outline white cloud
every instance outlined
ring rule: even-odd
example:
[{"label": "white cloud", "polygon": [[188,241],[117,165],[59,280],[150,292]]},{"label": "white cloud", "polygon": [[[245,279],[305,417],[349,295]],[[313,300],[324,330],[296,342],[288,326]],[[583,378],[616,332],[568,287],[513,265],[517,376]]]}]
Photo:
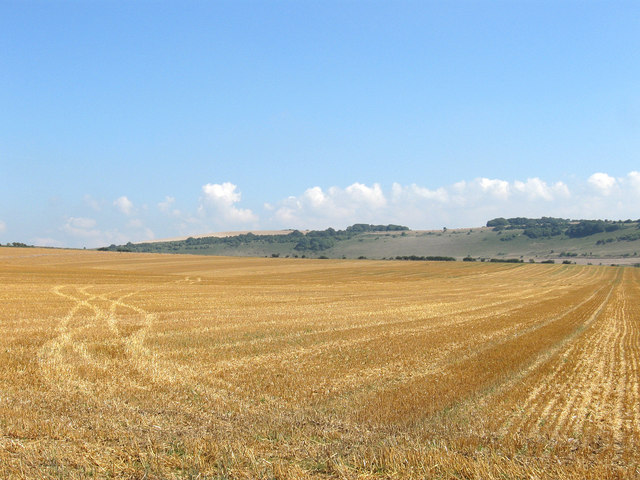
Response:
[{"label": "white cloud", "polygon": [[551,186],[537,177],[527,179],[526,182],[518,181],[513,182],[513,188],[514,192],[523,193],[531,200],[542,199],[542,200],[551,201],[558,197],[566,197],[571,196],[567,185],[562,182],[557,182]]},{"label": "white cloud", "polygon": [[0,221],[0,233],[4,233],[6,230],[6,223],[2,221]]},{"label": "white cloud", "polygon": [[231,206],[235,203],[241,200],[241,193],[236,191],[237,186],[229,182],[225,182],[222,184],[207,184],[202,187],[202,189],[208,199],[217,204],[220,204],[226,206]]},{"label": "white cloud", "polygon": [[639,193],[640,195],[640,172],[636,171],[631,171],[627,176],[627,181],[630,185],[635,193]]},{"label": "white cloud", "polygon": [[420,198],[428,200],[434,200],[440,203],[446,203],[450,201],[450,196],[446,189],[440,188],[433,190],[413,184],[409,186],[403,186],[398,183],[393,183],[392,188],[392,199],[394,203],[402,202],[405,199],[413,197],[416,198]]},{"label": "white cloud", "polygon": [[509,196],[510,191],[509,184],[507,181],[496,179],[481,178],[476,180],[476,182],[479,186],[483,192],[488,193],[497,198],[504,200],[506,200]]},{"label": "white cloud", "polygon": [[459,193],[463,192],[466,189],[467,183],[465,180],[461,180],[461,181],[454,183],[452,187],[454,191],[455,191]]},{"label": "white cloud", "polygon": [[225,182],[221,184],[207,184],[202,187],[203,195],[199,209],[200,214],[206,217],[212,217],[219,224],[230,224],[235,225],[256,222],[259,218],[249,209],[242,209],[235,206],[241,199],[241,193],[236,190],[237,186],[229,182]]},{"label": "white cloud", "polygon": [[171,196],[166,196],[164,201],[157,204],[159,210],[164,214],[168,216],[178,218],[182,218],[182,212],[178,209],[172,207],[175,203],[175,198]]},{"label": "white cloud", "polygon": [[95,219],[82,217],[69,217],[66,224],[69,228],[73,229],[86,230],[90,229],[96,226],[97,223]]},{"label": "white cloud", "polygon": [[[60,229],[67,237],[66,246],[85,246],[90,248],[112,244],[122,244],[131,240],[131,236],[121,233],[117,228],[106,230],[99,229],[97,221],[93,218],[79,217],[68,217],[63,225]],[[53,245],[58,240],[49,239]]]},{"label": "white cloud", "polygon": [[126,215],[130,215],[132,213],[133,207],[133,203],[125,196],[121,196],[113,202],[113,205],[117,207],[122,213]]},{"label": "white cloud", "polygon": [[159,202],[157,205],[161,212],[165,213],[169,213],[171,209],[171,208],[175,202],[175,198],[171,196],[166,196],[164,201],[163,202]]},{"label": "white cloud", "polygon": [[133,236],[137,240],[150,240],[155,238],[155,234],[150,228],[146,227],[142,220],[138,219],[131,219],[127,224],[128,230]]},{"label": "white cloud", "polygon": [[304,228],[326,226],[338,226],[342,225],[351,218],[359,218],[363,221],[368,221],[378,217],[380,211],[385,209],[388,203],[380,185],[375,182],[371,187],[357,182],[344,188],[333,186],[324,191],[321,187],[315,186],[307,189],[299,197],[291,196],[279,202],[275,209],[275,219],[283,226]]},{"label": "white cloud", "polygon": [[587,182],[600,193],[606,196],[610,195],[617,182],[615,178],[605,173],[598,172],[590,176]]},{"label": "white cloud", "polygon": [[61,241],[53,238],[47,237],[35,237],[31,242],[34,246],[53,247],[61,247],[70,246],[67,244],[65,244]]},{"label": "white cloud", "polygon": [[103,236],[103,232],[95,228],[97,224],[96,220],[90,218],[78,217],[68,217],[61,230],[72,237],[83,239],[91,239],[96,241]]},{"label": "white cloud", "polygon": [[372,188],[360,183],[354,183],[346,188],[345,191],[351,198],[353,202],[361,205],[367,208],[372,208],[374,209],[382,207],[386,205],[386,199],[379,184],[375,183]]},{"label": "white cloud", "polygon": [[144,228],[143,232],[146,240],[151,240],[155,239],[155,235],[153,231],[149,228]]},{"label": "white cloud", "polygon": [[83,200],[85,204],[86,205],[95,211],[100,211],[101,209],[100,202],[99,202],[90,195],[86,194],[85,196],[84,194]]},{"label": "white cloud", "polygon": [[556,195],[560,196],[561,197],[567,198],[571,196],[571,195],[569,187],[563,182],[559,181],[555,183],[554,183],[552,187],[552,189]]},{"label": "white cloud", "polygon": [[415,184],[405,185],[393,183],[389,192],[385,193],[379,184],[368,186],[361,183],[355,183],[345,188],[333,186],[323,190],[319,185],[308,189],[298,196],[291,196],[275,204],[276,209],[271,220],[277,223],[279,227],[310,228],[342,227],[354,223],[402,223],[413,228],[439,228],[443,225],[457,227],[482,225],[489,219],[498,216],[534,216],[565,215],[572,197],[569,186],[563,182],[548,183],[537,177],[513,181],[481,177],[471,180],[461,180],[451,185],[431,188]]},{"label": "white cloud", "polygon": [[517,180],[512,182],[500,179],[492,179],[484,177],[480,177],[470,181],[462,180],[448,186],[442,186],[435,189],[431,189],[413,184],[409,186],[402,186],[396,183],[392,187],[392,197],[395,203],[406,201],[411,203],[420,202],[436,202],[438,208],[450,208],[466,206],[470,207],[493,204],[500,205],[506,202],[517,203],[526,200],[533,202],[541,200],[548,201],[553,201],[570,196],[569,188],[564,182],[557,182],[550,185],[537,177],[528,179],[524,181]]},{"label": "white cloud", "polygon": [[326,204],[328,198],[324,193],[321,188],[316,186],[306,190],[304,193],[304,196],[314,208],[319,208]]}]

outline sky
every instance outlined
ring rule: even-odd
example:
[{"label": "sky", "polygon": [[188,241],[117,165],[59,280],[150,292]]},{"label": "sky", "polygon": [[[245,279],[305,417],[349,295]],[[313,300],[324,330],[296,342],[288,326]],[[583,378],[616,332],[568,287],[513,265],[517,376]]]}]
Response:
[{"label": "sky", "polygon": [[92,247],[221,231],[343,228],[354,223],[396,223],[415,229],[474,227],[501,216],[628,219],[640,218],[640,1],[377,1],[373,0],[171,1],[56,1],[4,0],[0,2],[0,243],[17,242],[48,246]]}]

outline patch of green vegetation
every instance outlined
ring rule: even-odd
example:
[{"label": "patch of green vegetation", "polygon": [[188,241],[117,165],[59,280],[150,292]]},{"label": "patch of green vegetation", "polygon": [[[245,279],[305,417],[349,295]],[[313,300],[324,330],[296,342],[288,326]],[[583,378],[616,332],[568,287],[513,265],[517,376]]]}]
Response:
[{"label": "patch of green vegetation", "polygon": [[495,231],[521,229],[523,230],[523,234],[530,238],[542,238],[555,236],[563,234],[566,229],[569,225],[570,221],[566,219],[547,217],[543,217],[539,219],[532,219],[524,217],[516,217],[507,219],[500,217],[487,222],[487,227],[493,227]]},{"label": "patch of green vegetation", "polygon": [[611,243],[615,241],[627,241],[631,242],[633,241],[640,240],[640,232],[634,232],[614,237],[610,237],[606,239],[601,239],[596,242],[596,245],[603,245],[606,243]]},{"label": "patch of green vegetation", "polygon": [[604,232],[613,232],[618,230],[627,228],[634,223],[638,223],[630,220],[621,221],[599,220],[572,220],[560,218],[546,217],[535,219],[523,217],[506,218],[500,217],[488,221],[486,227],[492,227],[494,231],[513,230],[521,229],[526,236],[533,239],[538,238],[546,238],[563,235],[572,238],[581,238]]},{"label": "patch of green vegetation", "polygon": [[457,260],[453,257],[447,256],[421,256],[412,255],[408,256],[396,256],[395,259],[397,260],[420,261],[453,261]]}]

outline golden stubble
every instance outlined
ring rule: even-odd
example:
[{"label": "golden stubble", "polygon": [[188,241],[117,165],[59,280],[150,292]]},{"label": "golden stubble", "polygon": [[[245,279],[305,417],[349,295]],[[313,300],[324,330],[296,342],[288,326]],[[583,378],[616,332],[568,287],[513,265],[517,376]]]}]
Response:
[{"label": "golden stubble", "polygon": [[637,478],[640,434],[639,347],[640,270],[577,266],[238,258],[129,254],[83,251],[0,248],[0,478],[9,478],[591,478]]}]

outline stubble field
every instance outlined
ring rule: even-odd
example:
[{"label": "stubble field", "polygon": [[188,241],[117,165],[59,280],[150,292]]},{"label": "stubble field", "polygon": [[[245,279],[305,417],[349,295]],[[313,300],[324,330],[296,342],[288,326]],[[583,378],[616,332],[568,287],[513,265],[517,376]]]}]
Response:
[{"label": "stubble field", "polygon": [[535,265],[203,257],[57,250],[0,248],[0,478],[391,478],[478,479],[529,478],[604,479],[640,477],[640,269],[568,265]]}]

